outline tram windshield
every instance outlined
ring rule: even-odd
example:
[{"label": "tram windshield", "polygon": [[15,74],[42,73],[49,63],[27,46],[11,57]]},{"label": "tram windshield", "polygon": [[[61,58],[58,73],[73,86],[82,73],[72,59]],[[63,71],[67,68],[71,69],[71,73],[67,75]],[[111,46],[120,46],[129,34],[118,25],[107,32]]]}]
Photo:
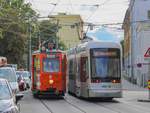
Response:
[{"label": "tram windshield", "polygon": [[91,50],[92,56],[91,62],[92,66],[91,69],[92,67],[92,78],[120,78],[121,74],[121,70],[120,57],[120,53],[119,49],[93,49],[95,50]]},{"label": "tram windshield", "polygon": [[52,59],[48,58],[44,58],[46,59],[43,59],[43,71],[46,72],[59,72],[59,66],[60,68],[59,64],[60,66],[59,62],[59,59],[50,58]]}]

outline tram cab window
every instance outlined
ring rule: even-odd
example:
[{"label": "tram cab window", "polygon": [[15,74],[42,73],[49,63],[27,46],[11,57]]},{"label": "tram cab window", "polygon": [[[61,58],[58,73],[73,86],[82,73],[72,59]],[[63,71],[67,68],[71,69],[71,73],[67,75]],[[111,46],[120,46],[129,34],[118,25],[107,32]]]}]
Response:
[{"label": "tram cab window", "polygon": [[47,58],[43,59],[43,71],[46,72],[59,72],[59,60],[57,59],[52,59]]},{"label": "tram cab window", "polygon": [[92,67],[91,66],[92,70],[92,77],[95,78],[95,77],[98,78],[96,77],[103,78],[109,78],[107,77],[114,78],[120,78],[121,67],[120,66],[120,51],[117,49],[96,49],[98,50],[93,50],[92,53],[92,57],[91,61]]}]

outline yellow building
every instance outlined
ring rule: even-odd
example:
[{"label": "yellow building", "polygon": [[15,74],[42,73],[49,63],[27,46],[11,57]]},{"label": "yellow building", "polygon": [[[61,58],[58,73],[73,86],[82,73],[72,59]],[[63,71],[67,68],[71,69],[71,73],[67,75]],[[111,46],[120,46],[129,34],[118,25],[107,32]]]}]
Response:
[{"label": "yellow building", "polygon": [[124,58],[128,57],[130,53],[130,49],[131,45],[130,47],[131,39],[131,33],[130,20],[130,13],[129,8],[126,12],[126,13],[123,25],[124,33]]},{"label": "yellow building", "polygon": [[59,37],[59,41],[62,41],[67,47],[68,48],[72,47],[79,43],[83,36],[83,22],[80,16],[81,15],[66,15],[65,13],[61,13],[57,15],[50,16],[52,20],[56,22],[59,26],[59,29],[57,35]]},{"label": "yellow building", "polygon": [[131,23],[130,25],[131,18],[130,13],[130,9],[128,8],[126,12],[123,24],[124,34],[124,67],[126,78],[127,76],[130,80],[131,79],[132,73],[132,67],[131,63],[132,65],[131,60]]}]

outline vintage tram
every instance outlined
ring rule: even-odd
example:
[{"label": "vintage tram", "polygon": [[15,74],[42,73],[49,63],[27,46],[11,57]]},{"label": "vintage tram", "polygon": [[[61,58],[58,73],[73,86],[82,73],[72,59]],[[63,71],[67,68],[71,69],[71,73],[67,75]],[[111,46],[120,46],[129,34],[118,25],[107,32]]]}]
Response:
[{"label": "vintage tram", "polygon": [[118,98],[122,97],[122,87],[121,83],[122,67],[122,54],[121,56],[122,51],[120,43],[115,42],[89,41],[80,44],[75,47],[70,49],[67,53],[68,65],[68,80],[69,78],[68,87],[68,92],[75,95],[79,97],[88,98],[108,98],[106,99]]},{"label": "vintage tram", "polygon": [[45,51],[37,50],[39,51],[35,51],[32,56],[32,91],[34,96],[37,97],[40,95],[51,95],[64,96],[64,95],[66,91],[66,56],[65,52],[64,52],[60,50],[55,50]]}]

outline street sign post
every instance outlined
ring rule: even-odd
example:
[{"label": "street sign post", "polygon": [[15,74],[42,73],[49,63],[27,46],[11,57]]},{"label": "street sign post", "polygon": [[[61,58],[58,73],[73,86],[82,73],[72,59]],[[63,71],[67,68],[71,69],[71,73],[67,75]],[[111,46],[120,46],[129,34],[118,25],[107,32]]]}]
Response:
[{"label": "street sign post", "polygon": [[149,93],[149,100],[150,98],[150,78],[148,81],[148,85]]},{"label": "street sign post", "polygon": [[[150,49],[149,47],[144,55],[144,58],[148,60],[150,64]],[[150,98],[150,65],[148,65],[148,70],[149,68],[148,75],[148,84],[149,96],[149,100]]]},{"label": "street sign post", "polygon": [[[149,47],[144,55],[144,60],[147,60],[149,62],[145,64],[148,64],[148,70],[149,68],[148,73],[148,82],[147,80],[148,84],[147,82],[148,86],[149,87],[147,87],[149,92],[149,96],[148,100],[139,99],[138,101],[141,102],[150,102],[150,49]],[[139,65],[140,67],[140,64]]]}]

